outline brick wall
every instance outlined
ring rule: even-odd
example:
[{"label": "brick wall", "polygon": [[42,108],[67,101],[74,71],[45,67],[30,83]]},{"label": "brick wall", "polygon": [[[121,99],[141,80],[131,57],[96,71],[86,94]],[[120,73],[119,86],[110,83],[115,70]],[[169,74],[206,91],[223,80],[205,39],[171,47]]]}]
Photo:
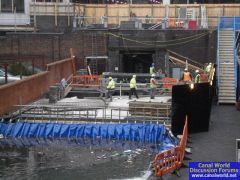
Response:
[{"label": "brick wall", "polygon": [[[106,49],[106,39],[103,33],[96,33],[93,31],[83,32],[85,31],[76,31],[78,32],[64,33],[8,33],[0,42],[0,56],[5,54],[20,55],[27,55],[44,56],[45,63],[47,63],[70,57],[70,53],[69,49],[72,48],[74,53],[76,57],[77,67],[80,68],[83,66],[84,58],[86,56],[98,55],[101,56],[107,54]],[[34,61],[41,61],[41,59],[36,59],[35,57]]]},{"label": "brick wall", "polygon": [[[85,56],[89,56],[96,55],[100,56],[107,55],[110,57],[108,61],[109,71],[113,70],[112,68],[121,61],[120,55],[120,51],[130,51],[134,50],[141,51],[141,50],[148,51],[153,51],[157,52],[169,49],[189,58],[203,63],[211,61],[211,62],[215,62],[216,58],[217,33],[213,32],[196,40],[183,44],[167,46],[165,42],[160,46],[156,45],[156,40],[161,41],[172,40],[193,36],[207,32],[207,30],[202,30],[198,31],[194,30],[164,30],[149,31],[125,30],[121,31],[115,30],[112,33],[131,39],[143,42],[144,41],[151,45],[140,44],[132,41],[129,41],[109,35],[106,30],[99,31],[95,30],[81,30],[81,31],[61,33],[26,33],[28,34],[20,33],[10,33],[0,40],[0,56],[4,54],[25,55],[43,56],[45,63],[47,63],[70,57],[69,49],[72,48],[76,58],[77,68],[83,68]],[[42,61],[36,58],[34,61]],[[164,59],[164,57],[159,57],[160,59]],[[174,44],[171,41],[170,44]]]},{"label": "brick wall", "polygon": [[[128,30],[123,31],[118,31],[112,32],[119,37],[123,36],[125,39],[120,38],[114,37],[116,36],[109,35],[109,39],[108,48],[112,50],[132,51],[137,50],[150,50],[161,51],[167,49],[171,50],[189,58],[203,63],[208,62],[216,62],[217,37],[217,32],[210,32],[207,30],[159,30],[153,31],[145,30],[147,31]],[[125,40],[130,38],[136,41],[132,41]],[[134,42],[137,41],[145,43],[140,43]],[[178,39],[182,39],[180,41],[175,41]],[[208,34],[203,36],[202,34]],[[184,37],[189,39],[184,39]],[[192,38],[188,38],[191,36]],[[200,36],[200,38],[196,38]],[[196,39],[192,41],[192,39]],[[164,58],[165,57],[159,57]]]}]

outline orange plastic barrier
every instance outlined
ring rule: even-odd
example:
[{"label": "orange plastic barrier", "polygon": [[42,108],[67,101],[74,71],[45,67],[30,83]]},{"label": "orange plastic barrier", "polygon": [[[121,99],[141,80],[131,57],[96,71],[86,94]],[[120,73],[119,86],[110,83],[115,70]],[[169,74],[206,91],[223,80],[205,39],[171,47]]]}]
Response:
[{"label": "orange plastic barrier", "polygon": [[183,134],[179,145],[178,145],[172,149],[165,151],[164,151],[157,155],[156,156],[153,162],[154,174],[157,177],[161,177],[164,175],[174,171],[180,169],[183,163],[184,156],[185,154],[185,150],[187,142],[188,130],[188,123],[187,116],[185,122],[185,123],[183,131]]},{"label": "orange plastic barrier", "polygon": [[185,155],[185,149],[187,144],[188,130],[188,123],[187,116],[185,122],[185,123],[183,131],[183,134],[180,142],[180,146],[182,150],[182,160],[181,160],[183,163],[183,159]]},{"label": "orange plastic barrier", "polygon": [[96,75],[80,75],[78,76],[73,76],[72,79],[72,86],[88,87],[99,87],[100,85],[100,76]]},{"label": "orange plastic barrier", "polygon": [[166,174],[172,172],[176,169],[178,169],[181,167],[182,151],[181,147],[179,146],[177,146],[172,149],[165,151],[161,153],[156,156],[153,163],[154,169],[154,175],[157,177],[161,177]]},{"label": "orange plastic barrier", "polygon": [[166,77],[162,79],[163,84],[163,88],[167,89],[171,89],[173,85],[177,84],[178,82],[178,80],[174,78],[173,78]]}]

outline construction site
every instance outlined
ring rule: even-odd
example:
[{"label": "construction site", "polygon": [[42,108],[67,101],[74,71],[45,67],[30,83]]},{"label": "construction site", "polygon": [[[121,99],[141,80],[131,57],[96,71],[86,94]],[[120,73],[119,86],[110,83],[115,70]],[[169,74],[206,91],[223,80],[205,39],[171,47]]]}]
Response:
[{"label": "construction site", "polygon": [[78,1],[60,0],[54,1],[36,0],[10,1],[0,0],[0,8],[0,151],[0,178],[7,179],[123,179],[190,179],[189,168],[193,162],[240,162],[240,133],[239,60],[240,4],[233,2],[226,4],[213,1],[209,3],[200,1],[142,1],[137,2],[123,1]]}]

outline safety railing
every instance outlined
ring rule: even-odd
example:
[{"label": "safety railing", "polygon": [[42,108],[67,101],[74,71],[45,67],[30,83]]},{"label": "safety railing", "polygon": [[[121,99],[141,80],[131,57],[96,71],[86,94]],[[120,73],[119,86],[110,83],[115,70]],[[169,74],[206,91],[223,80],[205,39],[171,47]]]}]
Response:
[{"label": "safety railing", "polygon": [[100,76],[96,75],[76,75],[78,76],[73,76],[72,78],[72,82],[71,86],[80,87],[100,87]]},{"label": "safety railing", "polygon": [[157,177],[162,177],[162,176],[174,171],[180,169],[183,163],[183,161],[185,154],[185,149],[187,144],[188,128],[188,121],[186,116],[185,124],[183,130],[183,134],[180,142],[179,145],[178,145],[171,149],[166,151],[164,151],[157,155],[156,156],[153,162],[154,174]]},{"label": "safety railing", "polygon": [[[178,79],[174,78],[167,77],[163,78],[158,75],[157,76],[157,89],[156,93],[157,95],[160,94],[167,93],[171,92],[172,86],[178,84]],[[129,88],[129,79],[131,79],[131,76],[127,77],[126,74],[122,77],[116,77],[116,79],[114,75],[113,78],[115,81],[115,92],[119,92],[120,96],[124,93],[122,92],[128,92],[130,88]],[[143,82],[139,83],[137,81],[137,87],[138,91],[143,91],[141,92],[149,93],[150,89],[150,85],[149,81],[151,77],[150,76],[149,74],[142,76],[137,74],[137,77],[142,80],[138,80]],[[108,82],[108,78],[106,75],[105,77],[101,79],[101,86],[100,88],[103,92],[107,90],[106,89]],[[127,78],[128,82],[126,82],[126,80]],[[124,78],[123,78],[124,76],[126,77]],[[121,82],[124,81],[125,81],[125,82]]]}]

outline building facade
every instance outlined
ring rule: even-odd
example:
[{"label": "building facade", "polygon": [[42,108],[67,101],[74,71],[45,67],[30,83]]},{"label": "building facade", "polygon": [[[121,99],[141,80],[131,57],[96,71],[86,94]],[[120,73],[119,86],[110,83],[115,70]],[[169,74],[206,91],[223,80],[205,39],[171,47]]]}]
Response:
[{"label": "building facade", "polygon": [[1,0],[0,3],[0,25],[3,26],[7,26],[18,25],[16,26],[22,25],[26,25],[30,24],[30,22],[29,5],[31,0]]}]

